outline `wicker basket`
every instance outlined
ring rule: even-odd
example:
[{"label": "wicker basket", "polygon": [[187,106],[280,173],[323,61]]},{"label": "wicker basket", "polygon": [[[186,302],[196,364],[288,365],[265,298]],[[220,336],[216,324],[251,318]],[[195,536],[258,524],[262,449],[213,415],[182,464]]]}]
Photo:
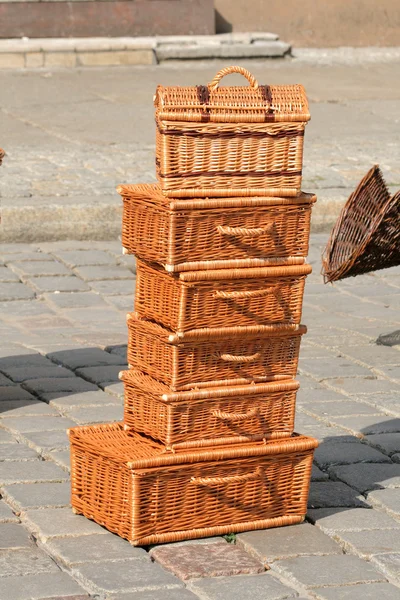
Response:
[{"label": "wicker basket", "polygon": [[399,265],[400,261],[400,191],[391,198],[379,168],[376,164],[361,181],[355,191],[351,194],[340,215],[332,231],[323,256],[323,273],[325,282],[330,282],[353,276]]},{"label": "wicker basket", "polygon": [[5,151],[1,148],[0,149],[0,166],[2,163],[2,161],[5,155]]},{"label": "wicker basket", "polygon": [[160,267],[137,260],[135,311],[142,318],[155,321],[175,331],[186,331],[198,328],[258,325],[266,325],[274,323],[300,323],[302,308],[302,301],[306,275],[312,271],[311,266],[273,267],[184,272],[176,275],[168,273]]},{"label": "wicker basket", "polygon": [[319,443],[312,438],[295,435],[284,440],[244,443],[237,445],[167,452],[164,446],[146,437],[125,432],[121,423],[80,427],[69,430],[71,453],[72,506],[75,513],[82,514],[136,545],[144,545],[294,524],[303,521],[306,512],[313,453]]},{"label": "wicker basket", "polygon": [[297,198],[245,198],[194,200],[171,200],[164,197],[158,185],[124,185],[117,188],[124,200],[122,235],[122,242],[126,253],[132,253],[148,261],[162,264],[167,271],[173,272],[190,270],[303,264],[308,252],[311,210],[316,198],[313,194],[302,194]]},{"label": "wicker basket", "polygon": [[[156,163],[158,179],[165,195],[173,197],[242,196],[266,195],[295,196],[300,192],[303,154],[303,142],[305,125],[310,118],[306,96],[302,85],[276,86],[260,85],[248,71],[241,67],[228,67],[218,72],[208,86],[186,87],[166,87],[158,86],[155,97],[157,135],[156,140]],[[248,79],[250,86],[218,87],[221,78],[230,73],[239,73]]]},{"label": "wicker basket", "polygon": [[175,334],[155,323],[139,319],[133,313],[128,316],[128,363],[136,369],[144,372],[167,385],[171,391],[189,390],[195,388],[245,384],[256,382],[277,381],[296,377],[301,335],[306,332],[306,327],[302,325],[281,324],[266,326],[235,327],[192,330],[183,334]]},{"label": "wicker basket", "polygon": [[295,402],[299,382],[290,380],[282,382],[229,387],[211,388],[201,391],[170,393],[168,387],[145,374],[133,369],[120,372],[120,378],[125,384],[124,421],[125,427],[147,435],[166,444],[168,448],[187,447],[195,447],[225,443],[237,443],[245,441],[261,439],[276,439],[290,436],[294,430]]}]

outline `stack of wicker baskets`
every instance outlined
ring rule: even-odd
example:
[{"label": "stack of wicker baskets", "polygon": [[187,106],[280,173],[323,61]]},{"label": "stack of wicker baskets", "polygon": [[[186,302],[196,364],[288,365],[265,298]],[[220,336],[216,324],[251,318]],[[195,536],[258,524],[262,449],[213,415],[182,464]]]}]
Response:
[{"label": "stack of wicker baskets", "polygon": [[[72,453],[72,504],[75,511],[93,519],[136,545],[157,543],[297,523],[304,520],[315,439],[293,433],[296,394],[299,384],[295,380],[301,336],[307,329],[300,323],[305,279],[312,269],[305,263],[308,247],[311,208],[316,196],[300,192],[304,127],[309,118],[306,98],[302,86],[260,86],[249,72],[236,66],[221,70],[207,88],[158,88],[155,98],[157,129],[157,173],[160,185],[120,185],[124,205],[122,238],[125,251],[137,255],[137,283],[134,313],[128,314],[128,361],[131,369],[119,374],[125,385],[124,422],[70,429]],[[220,78],[234,71],[247,77],[251,86],[219,88]]]}]

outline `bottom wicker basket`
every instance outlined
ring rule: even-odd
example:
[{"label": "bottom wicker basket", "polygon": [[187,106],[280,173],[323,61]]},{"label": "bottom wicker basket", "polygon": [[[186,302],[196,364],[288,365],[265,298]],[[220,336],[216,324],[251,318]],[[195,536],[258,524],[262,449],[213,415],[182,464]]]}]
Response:
[{"label": "bottom wicker basket", "polygon": [[88,517],[136,545],[153,544],[300,523],[305,517],[314,448],[319,444],[315,439],[296,434],[284,440],[254,442],[170,452],[161,444],[144,436],[125,432],[121,423],[72,428],[69,432],[71,451],[72,505],[74,512]]}]

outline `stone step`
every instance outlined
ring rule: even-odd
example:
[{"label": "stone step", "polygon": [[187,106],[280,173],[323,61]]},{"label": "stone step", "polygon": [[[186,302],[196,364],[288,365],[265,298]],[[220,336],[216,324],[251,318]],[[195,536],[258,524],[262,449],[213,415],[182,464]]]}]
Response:
[{"label": "stone step", "polygon": [[185,60],[219,58],[274,58],[289,55],[291,51],[290,45],[279,40],[276,34],[259,32],[257,33],[236,33],[213,35],[183,36],[117,37],[63,38],[30,38],[0,39],[0,69],[11,68],[36,68],[98,66],[139,65],[150,65],[169,60]]}]

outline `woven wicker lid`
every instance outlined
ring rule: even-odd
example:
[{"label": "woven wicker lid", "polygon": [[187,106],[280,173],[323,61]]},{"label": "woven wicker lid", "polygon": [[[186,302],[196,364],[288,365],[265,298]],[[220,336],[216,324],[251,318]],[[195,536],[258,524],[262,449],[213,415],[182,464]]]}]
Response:
[{"label": "woven wicker lid", "polygon": [[[299,84],[291,85],[261,85],[250,72],[241,67],[233,66],[220,70],[209,84],[190,87],[170,87],[158,86],[156,92],[154,100],[158,118],[162,120],[178,121],[240,123],[300,121],[305,122],[310,119],[307,98],[303,86]],[[230,73],[238,73],[244,76],[248,81],[250,85],[222,87],[219,85],[222,78]]]},{"label": "woven wicker lid", "polygon": [[220,198],[175,199],[166,197],[162,192],[160,185],[156,184],[123,184],[117,186],[116,190],[122,197],[124,201],[137,201],[144,202],[175,211],[195,210],[250,207],[263,206],[287,206],[309,204],[315,203],[317,199],[315,194],[302,192],[296,197],[285,198],[281,197],[267,196],[238,197]]},{"label": "woven wicker lid", "polygon": [[197,401],[203,401],[215,398],[224,398],[242,396],[253,396],[259,394],[297,390],[300,385],[298,381],[292,380],[287,380],[275,382],[259,383],[252,383],[243,385],[211,387],[206,389],[198,389],[187,391],[175,392],[171,392],[168,386],[146,374],[136,369],[132,368],[128,370],[124,370],[119,373],[119,379],[125,383],[138,386],[145,391],[157,397],[162,401],[166,403]]},{"label": "woven wicker lid", "polygon": [[227,446],[214,446],[210,448],[176,449],[172,451],[163,444],[143,435],[131,431],[125,432],[123,423],[106,424],[76,427],[68,430],[69,439],[75,446],[126,466],[131,469],[137,469],[169,465],[181,465],[187,463],[226,460],[242,457],[285,454],[315,449],[318,445],[318,441],[313,438],[298,434],[294,434],[289,438],[274,440],[255,441]]},{"label": "woven wicker lid", "polygon": [[307,331],[306,325],[289,324],[257,325],[215,328],[208,328],[194,329],[184,332],[174,332],[154,322],[141,319],[136,313],[132,312],[127,314],[127,323],[133,322],[136,327],[145,333],[159,339],[165,343],[175,345],[182,345],[186,343],[197,343],[211,339],[216,341],[219,339],[235,338],[252,339],[262,337],[266,338],[304,335]]},{"label": "woven wicker lid", "polygon": [[154,274],[165,279],[176,279],[189,285],[198,283],[211,282],[225,283],[234,280],[252,280],[288,277],[300,277],[308,275],[312,272],[312,268],[309,264],[281,266],[254,267],[219,269],[189,271],[177,273],[169,273],[161,266],[154,263],[150,263],[137,257],[137,267]]}]

